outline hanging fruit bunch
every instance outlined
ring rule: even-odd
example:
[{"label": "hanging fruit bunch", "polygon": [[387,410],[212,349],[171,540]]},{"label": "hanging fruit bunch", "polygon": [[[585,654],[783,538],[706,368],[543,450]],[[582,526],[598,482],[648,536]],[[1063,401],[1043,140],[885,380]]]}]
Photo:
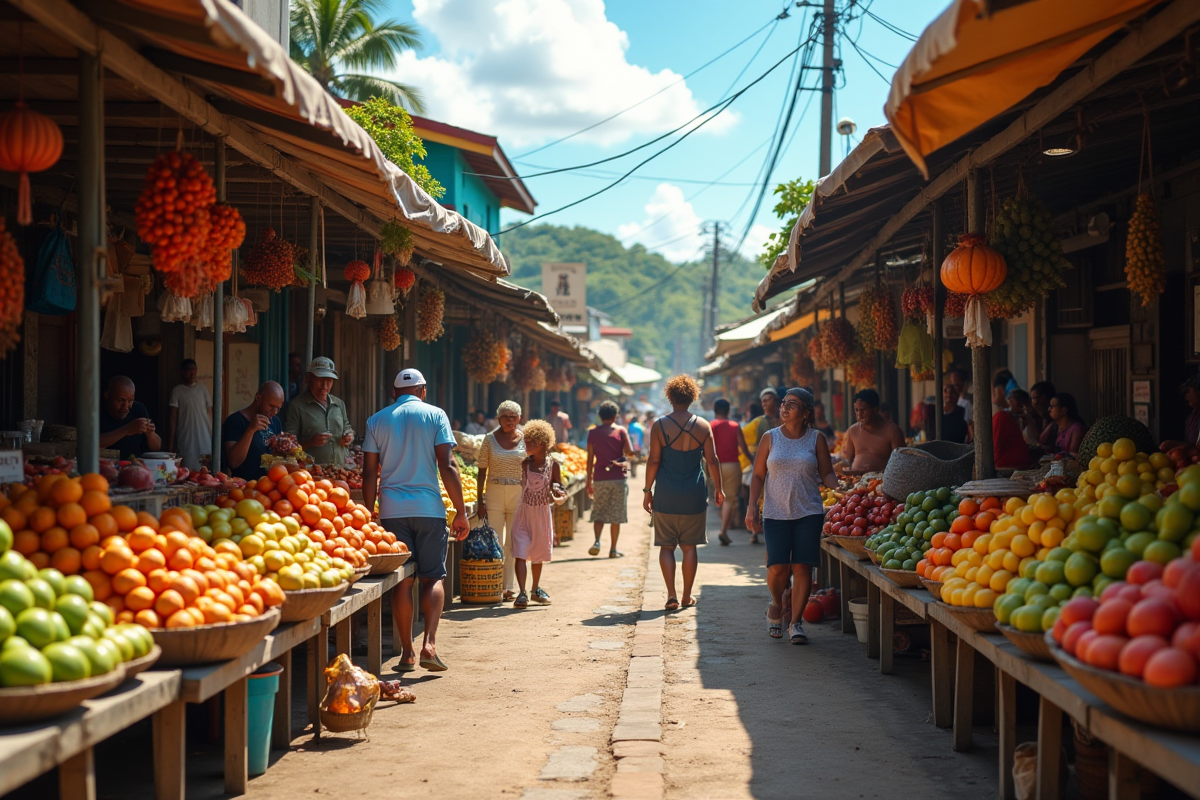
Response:
[{"label": "hanging fruit bunch", "polygon": [[555,367],[550,369],[545,372],[545,391],[558,392],[563,390],[565,383],[563,372],[560,368]]},{"label": "hanging fruit bunch", "polygon": [[370,277],[370,267],[365,261],[359,260],[355,260],[348,263],[344,270],[344,276],[347,281],[361,285]]},{"label": "hanging fruit bunch", "polygon": [[205,255],[211,224],[210,208],[216,203],[216,189],[200,162],[191,153],[173,151],[160,155],[149,169],[144,187],[134,209],[138,236],[151,245],[154,268],[163,273],[173,273]]},{"label": "hanging fruit bunch", "polygon": [[842,365],[847,364],[854,353],[857,345],[855,327],[844,317],[835,317],[829,321],[821,331],[821,345],[823,360],[827,366]]},{"label": "hanging fruit bunch", "polygon": [[546,390],[546,370],[538,365],[531,373],[529,389],[532,391],[542,391]]},{"label": "hanging fruit bunch", "polygon": [[864,351],[873,352],[876,348],[876,323],[875,306],[878,299],[878,294],[875,287],[867,287],[859,297],[859,320],[857,326],[857,335],[859,344]]},{"label": "hanging fruit bunch", "polygon": [[497,340],[495,344],[494,355],[497,364],[501,366],[497,373],[497,380],[507,380],[510,372],[513,366],[513,355],[512,351],[504,340]]},{"label": "hanging fruit bunch", "polygon": [[933,287],[928,285],[907,285],[903,291],[901,297],[901,309],[905,320],[923,322],[926,316],[934,311],[934,294]]},{"label": "hanging fruit bunch", "polygon": [[944,316],[952,318],[960,318],[964,316],[966,307],[967,295],[955,292],[948,291],[944,306]]},{"label": "hanging fruit bunch", "polygon": [[814,365],[814,369],[827,369],[829,365],[824,358],[822,340],[822,335],[816,334],[809,342],[807,348],[808,354]]},{"label": "hanging fruit bunch", "polygon": [[910,376],[913,381],[929,381],[934,380],[935,376],[934,369],[929,366],[918,367],[914,366],[910,368]]},{"label": "hanging fruit bunch", "polygon": [[57,124],[47,116],[29,109],[23,100],[18,100],[13,109],[0,115],[0,170],[19,173],[17,224],[24,226],[32,223],[32,201],[29,173],[47,170],[58,162],[63,150],[63,135]]},{"label": "hanging fruit bunch", "polygon": [[395,350],[401,345],[402,341],[397,322],[394,316],[388,315],[380,324],[378,333],[380,343],[384,351],[391,352]]},{"label": "hanging fruit bunch", "polygon": [[946,257],[940,269],[941,280],[948,290],[967,295],[964,323],[964,331],[969,347],[990,346],[992,340],[991,329],[983,296],[993,291],[1002,284],[1008,271],[1003,256],[987,244],[983,236],[973,233],[961,235],[959,246]]},{"label": "hanging fruit bunch", "polygon": [[791,376],[795,384],[803,386],[812,386],[815,382],[815,368],[813,359],[806,354],[805,349],[797,348],[793,358],[791,369]]},{"label": "hanging fruit bunch", "polygon": [[506,350],[502,341],[498,340],[490,331],[480,330],[468,341],[463,351],[462,360],[468,375],[474,380],[483,384],[489,384],[497,380],[507,366]]},{"label": "hanging fruit bunch", "polygon": [[[535,372],[539,371],[540,360],[536,350],[531,347],[525,347],[516,358],[512,366],[511,380],[516,389],[523,391],[529,391],[534,390],[534,384],[537,379]],[[541,379],[544,386],[544,373]]]},{"label": "hanging fruit bunch", "polygon": [[294,260],[294,250],[291,244],[279,238],[274,230],[269,227],[261,232],[258,240],[248,253],[242,272],[243,277],[247,283],[279,291],[295,283]]},{"label": "hanging fruit bunch", "polygon": [[387,222],[382,226],[380,244],[381,251],[386,255],[390,255],[395,258],[400,267],[407,267],[415,250],[415,241],[410,230],[396,222]]},{"label": "hanging fruit bunch", "polygon": [[1006,279],[986,297],[988,313],[992,318],[1007,319],[1020,315],[1051,292],[1066,285],[1064,273],[1073,267],[1061,252],[1061,244],[1056,234],[1051,213],[1041,199],[1034,195],[1005,199],[991,228],[991,244],[1004,259],[1007,266]]},{"label": "hanging fruit bunch", "polygon": [[876,356],[859,350],[851,356],[847,365],[847,379],[851,385],[861,388],[873,387],[876,381],[877,363]]},{"label": "hanging fruit bunch", "polygon": [[0,357],[9,352],[19,341],[18,329],[23,318],[25,277],[24,270],[24,263],[11,233],[6,230],[4,218],[0,215]]},{"label": "hanging fruit bunch", "polygon": [[416,277],[414,272],[406,267],[400,267],[395,270],[394,277],[395,287],[402,292],[405,297],[416,282]]},{"label": "hanging fruit bunch", "polygon": [[207,239],[200,251],[177,270],[165,274],[164,285],[175,294],[184,298],[192,299],[213,292],[217,284],[229,279],[232,272],[232,251],[241,246],[245,236],[245,224],[237,208],[219,202],[208,209],[209,225]]},{"label": "hanging fruit bunch", "polygon": [[1130,219],[1126,245],[1126,259],[1125,272],[1130,291],[1139,296],[1143,307],[1147,307],[1165,290],[1165,261],[1160,220],[1157,212],[1154,196],[1144,192],[1137,196],[1134,212]]},{"label": "hanging fruit bunch", "polygon": [[[875,350],[888,352],[896,349],[898,336],[894,298],[886,286],[875,286],[867,289],[860,300],[860,315],[859,334],[861,347],[869,353]],[[869,339],[863,336],[864,329],[869,333]]]},{"label": "hanging fruit bunch", "polygon": [[445,304],[445,294],[439,289],[431,285],[425,285],[422,289],[417,308],[417,339],[423,342],[432,342],[440,338],[444,333],[443,321]]}]

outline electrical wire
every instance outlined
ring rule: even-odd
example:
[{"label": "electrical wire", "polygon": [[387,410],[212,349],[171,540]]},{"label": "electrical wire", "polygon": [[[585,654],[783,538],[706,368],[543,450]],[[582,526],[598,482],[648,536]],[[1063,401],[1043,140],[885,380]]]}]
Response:
[{"label": "electrical wire", "polygon": [[[767,28],[772,29],[762,44],[765,44],[782,18],[777,16],[734,45],[715,57],[654,93],[631,105],[605,118],[572,133],[514,157],[516,161],[533,154],[544,150],[578,136],[604,124],[647,102],[700,72],[736,50]],[[739,77],[745,73],[745,67]],[[763,48],[760,44],[759,51]]]},{"label": "electrical wire", "polygon": [[876,68],[871,61],[872,58],[881,63],[894,69],[898,68],[874,56],[870,56],[862,50],[854,40],[848,36],[844,38],[859,55],[867,66],[883,81],[890,86],[892,81]]},{"label": "electrical wire", "polygon": [[657,289],[673,278],[684,269],[696,266],[698,262],[693,259],[704,250],[705,245],[702,245],[691,258],[678,265],[675,269],[648,287],[640,288],[630,294],[598,307],[602,309],[609,308],[626,303]]},{"label": "electrical wire", "polygon": [[874,12],[870,11],[869,6],[862,9],[864,14],[888,30],[897,35],[910,41],[915,42],[918,40],[918,36],[900,28],[875,14]]}]

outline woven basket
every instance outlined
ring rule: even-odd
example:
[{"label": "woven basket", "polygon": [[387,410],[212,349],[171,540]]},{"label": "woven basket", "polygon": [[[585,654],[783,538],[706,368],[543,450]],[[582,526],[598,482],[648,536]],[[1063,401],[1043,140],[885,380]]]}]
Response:
[{"label": "woven basket", "polygon": [[46,719],[68,712],[87,700],[105,693],[121,684],[126,676],[123,663],[107,674],[82,680],[47,684],[37,686],[5,688],[0,689],[0,725],[14,725]]},{"label": "woven basket", "polygon": [[995,627],[996,619],[994,612],[991,608],[982,609],[973,607],[954,606],[939,600],[938,602],[962,623],[977,632],[994,634],[998,632]]},{"label": "woven basket", "polygon": [[349,581],[349,584],[352,585],[371,573],[371,568],[370,565],[367,566],[356,568],[352,577]]},{"label": "woven basket", "polygon": [[130,678],[135,676],[148,669],[156,663],[162,653],[161,647],[156,645],[144,656],[136,658],[124,663],[125,671],[125,677]]},{"label": "woven basket", "polygon": [[864,545],[864,549],[870,561],[877,566],[879,565],[880,561],[878,554],[873,550],[867,549]]},{"label": "woven basket", "polygon": [[971,479],[974,467],[974,450],[972,446],[942,441],[935,441],[907,447],[898,448],[892,452],[883,474],[882,489],[889,497],[903,500],[912,492],[955,486]]},{"label": "woven basket", "polygon": [[1004,624],[997,621],[996,628],[1011,642],[1019,649],[1034,660],[1050,663],[1054,661],[1043,633],[1023,632],[1010,625]]},{"label": "woven basket", "polygon": [[920,577],[921,584],[928,590],[935,600],[941,601],[941,590],[943,585],[943,581],[935,581]]},{"label": "woven basket", "polygon": [[1013,496],[1026,497],[1034,492],[1036,485],[1023,481],[1016,481],[1006,478],[997,478],[966,482],[956,490],[960,495],[970,497],[996,497],[1002,499]]},{"label": "woven basket", "polygon": [[461,602],[475,604],[492,604],[502,602],[504,583],[503,572],[504,564],[503,560],[487,561],[461,560],[459,564],[460,568],[460,592]]},{"label": "woven basket", "polygon": [[825,537],[834,542],[858,558],[858,560],[869,560],[869,552],[865,547],[864,543],[866,537],[834,535],[829,535]]},{"label": "woven basket", "polygon": [[156,642],[162,649],[159,666],[190,666],[225,661],[240,657],[260,643],[280,622],[280,612],[275,608],[260,616],[244,622],[199,626],[191,628],[159,628],[151,630]]},{"label": "woven basket", "polygon": [[284,604],[280,607],[282,623],[305,621],[315,618],[323,614],[339,601],[350,585],[347,581],[333,587],[286,591]]},{"label": "woven basket", "polygon": [[915,571],[888,569],[880,568],[880,572],[886,577],[898,586],[906,588],[916,588],[921,586],[921,578]]},{"label": "woven basket", "polygon": [[411,556],[411,551],[406,551],[399,553],[392,553],[369,555],[368,558],[369,574],[374,575],[387,574],[395,571],[407,562]]},{"label": "woven basket", "polygon": [[323,708],[320,711],[321,724],[328,731],[341,733],[345,732],[364,731],[370,725],[377,699],[372,699],[363,710],[350,714],[340,714],[331,712]]}]

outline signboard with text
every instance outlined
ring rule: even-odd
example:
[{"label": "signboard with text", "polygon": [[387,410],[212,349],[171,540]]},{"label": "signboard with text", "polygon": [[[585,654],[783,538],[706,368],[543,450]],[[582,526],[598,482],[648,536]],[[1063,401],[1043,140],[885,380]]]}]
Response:
[{"label": "signboard with text", "polygon": [[2,450],[0,454],[0,483],[20,483],[25,479],[24,470],[23,452],[19,450]]},{"label": "signboard with text", "polygon": [[588,325],[586,299],[586,263],[542,263],[542,291],[551,306],[559,316],[563,326],[584,326]]}]

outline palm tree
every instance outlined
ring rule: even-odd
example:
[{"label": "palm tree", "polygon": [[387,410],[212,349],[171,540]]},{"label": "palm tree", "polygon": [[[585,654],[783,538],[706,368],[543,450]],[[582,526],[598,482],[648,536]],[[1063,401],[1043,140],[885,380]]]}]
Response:
[{"label": "palm tree", "polygon": [[375,18],[384,4],[381,0],[292,0],[290,13],[291,35],[291,57],[305,68],[330,92],[348,99],[362,101],[378,95],[419,114],[425,110],[420,90],[414,87],[365,73],[395,69],[399,53],[405,49],[418,49],[421,45],[420,31],[413,25],[393,20],[376,22]]}]

